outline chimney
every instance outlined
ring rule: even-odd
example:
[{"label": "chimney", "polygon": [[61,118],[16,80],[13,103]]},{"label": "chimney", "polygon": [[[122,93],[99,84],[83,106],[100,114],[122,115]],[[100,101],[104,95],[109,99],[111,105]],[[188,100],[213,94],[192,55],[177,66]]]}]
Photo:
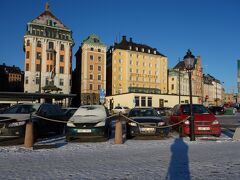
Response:
[{"label": "chimney", "polygon": [[130,42],[131,43],[132,43],[132,39],[131,36],[129,40]]},{"label": "chimney", "polygon": [[122,41],[126,41],[126,36],[122,36]]}]

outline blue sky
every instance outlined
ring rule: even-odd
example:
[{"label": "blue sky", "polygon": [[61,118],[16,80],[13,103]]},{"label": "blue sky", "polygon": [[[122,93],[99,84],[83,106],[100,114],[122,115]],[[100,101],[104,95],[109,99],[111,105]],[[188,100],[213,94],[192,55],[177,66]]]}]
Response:
[{"label": "blue sky", "polygon": [[[156,48],[160,52],[168,57],[169,68],[173,67],[177,62],[179,58],[183,58],[188,48],[190,48],[195,56],[201,55],[204,73],[209,73],[222,81],[227,92],[234,88],[236,93],[237,79],[237,59],[240,59],[240,22],[240,1],[236,0],[147,0],[149,1],[140,0],[49,0],[50,10],[68,27],[73,31],[73,36],[75,43],[73,53],[75,54],[81,43],[89,34],[94,33],[100,36],[103,42],[109,46],[113,44],[115,40],[125,34],[127,38],[132,37],[135,42],[149,45]],[[4,62],[8,65],[16,65],[23,69],[24,64],[23,37],[26,30],[26,24],[44,11],[46,0],[1,0],[0,5],[1,28],[0,29],[1,38],[0,49],[0,65]],[[73,57],[73,64],[75,68],[75,57]]]}]

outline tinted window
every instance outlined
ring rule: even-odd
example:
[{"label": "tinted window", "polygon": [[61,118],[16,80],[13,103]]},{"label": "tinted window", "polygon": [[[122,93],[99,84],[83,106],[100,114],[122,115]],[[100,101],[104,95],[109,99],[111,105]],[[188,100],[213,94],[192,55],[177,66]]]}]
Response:
[{"label": "tinted window", "polygon": [[31,112],[35,112],[37,109],[38,108],[32,105],[17,105],[12,107],[11,107],[4,112],[4,113],[9,114],[30,114]]},{"label": "tinted window", "polygon": [[[200,114],[209,114],[209,112],[206,107],[205,107],[202,105],[194,105],[192,106],[193,110],[193,113]],[[182,105],[181,109],[182,108],[183,115],[184,114],[190,114],[190,105]]]},{"label": "tinted window", "polygon": [[154,116],[158,116],[157,112],[153,109],[132,109],[129,114],[129,117],[139,117]]}]

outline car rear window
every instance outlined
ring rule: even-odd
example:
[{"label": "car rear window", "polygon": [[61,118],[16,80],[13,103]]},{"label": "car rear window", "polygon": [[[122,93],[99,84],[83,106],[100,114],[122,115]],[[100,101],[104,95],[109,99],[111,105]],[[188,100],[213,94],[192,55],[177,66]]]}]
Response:
[{"label": "car rear window", "polygon": [[157,116],[157,112],[155,110],[151,109],[132,109],[129,114],[129,117],[142,117],[153,116]]},{"label": "car rear window", "polygon": [[[200,114],[209,114],[209,112],[206,107],[205,107],[202,105],[194,105],[192,106],[193,112],[193,113]],[[183,114],[190,114],[190,105],[182,105],[182,110]]]}]

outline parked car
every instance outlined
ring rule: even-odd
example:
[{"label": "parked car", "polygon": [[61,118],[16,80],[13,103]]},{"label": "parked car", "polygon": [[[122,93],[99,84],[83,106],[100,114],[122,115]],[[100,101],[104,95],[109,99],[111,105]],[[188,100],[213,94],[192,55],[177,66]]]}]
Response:
[{"label": "parked car", "polygon": [[69,141],[76,139],[97,138],[102,138],[107,139],[110,137],[111,131],[111,123],[109,118],[109,113],[107,109],[107,108],[102,105],[85,105],[80,107],[79,107],[77,111],[74,114],[69,120],[67,123],[66,134],[66,140]]},{"label": "parked car", "polygon": [[216,115],[224,114],[225,112],[225,111],[224,107],[220,106],[211,106],[207,108],[209,109],[209,111]]},{"label": "parked car", "polygon": [[62,112],[64,113],[68,120],[69,119],[70,119],[77,110],[79,108],[69,107],[67,108],[62,108]]},{"label": "parked car", "polygon": [[[18,104],[10,107],[4,111],[4,114],[0,114],[0,141],[7,141],[13,139],[18,139],[21,144],[23,140],[25,135],[26,120],[30,120],[30,114],[32,114],[32,119],[34,130],[34,138],[36,139],[39,137],[46,137],[55,134],[60,134],[62,133],[64,128],[64,124],[62,123],[58,123],[44,120],[42,117],[52,119],[65,121],[65,117],[63,113],[62,112],[60,107],[56,105],[44,103],[42,104],[34,104],[28,103],[30,104]],[[33,115],[42,116],[40,117],[36,117]]]},{"label": "parked car", "polygon": [[117,107],[113,108],[111,112],[113,113],[111,114],[116,114],[121,112],[121,113],[126,115],[127,114],[128,114],[130,110],[131,109],[125,106],[115,106]]},{"label": "parked car", "polygon": [[[208,109],[204,106],[200,104],[194,104],[192,105],[194,117],[194,125],[195,129],[194,133],[197,135],[209,135],[220,136],[221,134],[221,128],[219,123],[217,119],[214,114],[210,113]],[[182,121],[187,118],[190,114],[190,105],[188,104],[179,104],[175,106],[174,106],[172,110],[172,114],[170,117],[170,123],[173,124],[178,123]],[[179,132],[181,136],[189,135],[190,133],[190,124],[189,120],[186,121],[176,126],[174,126]]]},{"label": "parked car", "polygon": [[127,124],[127,133],[128,137],[131,137],[143,135],[154,135],[167,136],[169,132],[169,128],[160,128],[167,125],[168,125],[168,123],[164,121],[154,108],[134,108],[130,110],[128,117],[131,118],[134,122],[129,121]]}]

